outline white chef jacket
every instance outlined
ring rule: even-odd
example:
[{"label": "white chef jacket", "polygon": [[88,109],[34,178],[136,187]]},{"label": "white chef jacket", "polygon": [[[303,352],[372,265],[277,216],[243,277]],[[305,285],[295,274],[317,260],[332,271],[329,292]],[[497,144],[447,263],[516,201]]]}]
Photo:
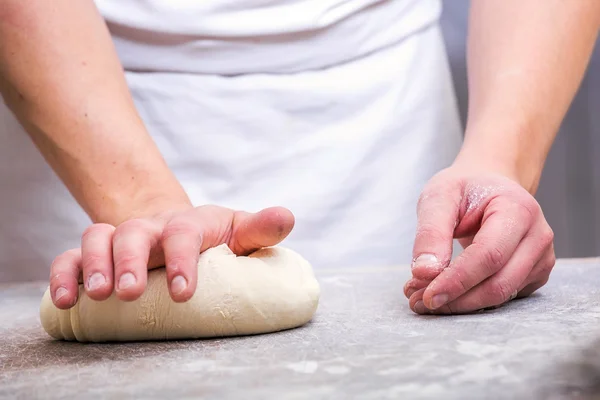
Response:
[{"label": "white chef jacket", "polygon": [[[386,265],[410,262],[416,223],[416,201],[423,186],[433,174],[451,163],[461,143],[461,129],[444,45],[438,22],[442,2],[437,0],[95,0],[107,22],[139,112],[155,142],[195,205],[212,204],[252,211],[275,205],[288,207],[296,216],[296,228],[282,244],[300,252],[317,268],[364,265]],[[0,102],[0,281],[47,279],[51,259],[67,249],[79,246],[81,233],[91,222],[42,158],[9,110]]]}]

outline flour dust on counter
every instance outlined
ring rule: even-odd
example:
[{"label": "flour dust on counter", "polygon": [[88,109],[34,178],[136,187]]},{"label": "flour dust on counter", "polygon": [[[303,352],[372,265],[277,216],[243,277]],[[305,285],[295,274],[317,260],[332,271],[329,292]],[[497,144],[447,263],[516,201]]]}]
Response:
[{"label": "flour dust on counter", "polygon": [[310,264],[298,253],[283,247],[270,247],[261,249],[247,256],[236,256],[225,244],[202,252],[198,264],[198,284],[194,296],[186,303],[176,303],[169,296],[165,268],[149,271],[147,288],[138,300],[131,302],[120,301],[114,294],[106,301],[95,301],[89,298],[80,284],[79,300],[75,306],[67,310],[60,310],[52,303],[49,290],[44,293],[40,309],[40,316],[43,327],[48,334],[56,339],[83,342],[98,342],[189,339],[257,334],[273,332],[298,327],[311,320],[318,306],[320,289]]}]

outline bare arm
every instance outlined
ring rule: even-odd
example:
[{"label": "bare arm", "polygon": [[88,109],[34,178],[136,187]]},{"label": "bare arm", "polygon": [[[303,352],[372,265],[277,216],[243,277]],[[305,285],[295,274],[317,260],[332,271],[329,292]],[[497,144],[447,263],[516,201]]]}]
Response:
[{"label": "bare arm", "polygon": [[45,158],[94,222],[105,222],[115,225],[142,212],[159,211],[164,205],[189,204],[187,196],[167,166],[145,128],[136,111],[108,31],[92,0],[27,0],[2,0],[0,11],[0,89],[7,104],[19,119]]},{"label": "bare arm", "polygon": [[94,222],[83,234],[81,248],[69,250],[56,258],[51,267],[50,289],[54,303],[61,308],[69,308],[78,300],[78,278],[83,277],[86,292],[95,300],[105,300],[114,291],[121,300],[135,300],[145,290],[148,266],[165,266],[171,297],[176,301],[187,301],[196,289],[198,255],[203,249],[225,243],[238,254],[247,254],[258,248],[279,243],[293,228],[294,218],[288,210],[277,208],[252,214],[211,206],[193,208],[185,192],[167,166],[137,114],[108,31],[92,0],[0,0],[0,89],[6,102],[22,123],[41,152]]},{"label": "bare arm", "polygon": [[[581,81],[590,57],[600,24],[600,0],[480,0],[472,2],[468,46],[469,110],[464,144],[454,164],[434,177],[423,191],[418,210],[418,228],[414,247],[413,278],[405,287],[412,309],[419,313],[462,313],[502,304],[518,296],[528,296],[545,284],[555,263],[552,231],[532,194],[536,191],[546,157],[562,120]],[[459,238],[466,249],[452,260],[452,238]]]},{"label": "bare arm", "polygon": [[546,157],[563,118],[581,81],[592,51],[600,23],[600,2],[596,0],[486,0],[472,2],[468,44],[469,114],[464,145],[458,161],[468,164],[476,164],[493,171],[501,172],[514,179],[532,193],[536,190]]}]

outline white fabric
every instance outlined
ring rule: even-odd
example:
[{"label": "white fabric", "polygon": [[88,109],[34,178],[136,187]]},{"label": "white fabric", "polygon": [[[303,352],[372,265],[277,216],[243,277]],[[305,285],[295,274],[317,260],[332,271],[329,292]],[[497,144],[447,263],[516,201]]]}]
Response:
[{"label": "white fabric", "polygon": [[176,0],[95,0],[108,22],[123,64],[128,70],[157,71],[170,71],[226,75],[249,73],[288,73],[332,66],[355,59],[396,43],[437,21],[441,8],[440,0]]},{"label": "white fabric", "polygon": [[[211,203],[252,211],[272,205],[286,206],[294,212],[298,224],[284,245],[301,253],[316,267],[409,263],[416,220],[415,202],[423,185],[435,172],[451,163],[461,141],[460,127],[442,37],[435,21],[439,10],[438,1],[289,0],[285,1],[185,1],[97,0],[114,33],[116,19],[121,29],[115,43],[128,72],[127,78],[140,114],[169,164],[197,205]],[[0,107],[0,203],[0,281],[46,278],[51,260],[56,254],[79,244],[79,235],[89,222],[6,109]],[[187,35],[189,46],[170,48],[136,42],[134,38],[145,39],[152,29]],[[407,17],[394,23],[413,27],[398,30],[396,38],[378,18],[386,17],[384,8],[379,17],[373,11],[378,7],[389,7],[388,11],[407,10]],[[239,54],[232,50],[240,36],[256,34],[283,35],[263,48],[260,41],[242,40]],[[391,38],[363,53],[365,38],[369,30]],[[366,27],[355,36],[351,28],[326,39],[327,32],[344,31],[339,25],[345,23]],[[306,46],[290,32],[315,30]],[[211,51],[203,36],[222,34]],[[212,53],[217,61],[195,59],[202,52]],[[281,55],[254,59],[253,52]],[[297,46],[298,55],[288,55],[289,46]],[[418,27],[412,19],[420,16],[424,22]],[[187,6],[186,12],[176,13],[178,6]],[[117,17],[117,3],[124,7]],[[122,29],[129,23],[135,30]],[[194,20],[202,21],[197,29]]]}]

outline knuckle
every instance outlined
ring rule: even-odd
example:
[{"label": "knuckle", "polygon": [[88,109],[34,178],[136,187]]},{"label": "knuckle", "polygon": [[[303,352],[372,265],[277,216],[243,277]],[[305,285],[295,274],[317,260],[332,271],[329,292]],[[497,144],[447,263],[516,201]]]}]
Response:
[{"label": "knuckle", "polygon": [[195,224],[182,218],[174,219],[168,223],[163,230],[162,235],[162,240],[166,239],[173,236],[184,235],[199,236],[200,234]]},{"label": "knuckle", "polygon": [[90,226],[89,226],[83,231],[82,236],[82,240],[84,240],[88,239],[92,236],[98,231],[98,227],[96,225],[92,225]]},{"label": "knuckle", "polygon": [[488,263],[494,270],[498,270],[503,266],[504,260],[504,256],[503,252],[500,248],[496,247],[491,247],[487,253],[486,258],[486,259]]},{"label": "knuckle", "polygon": [[494,304],[493,305],[501,304],[510,300],[514,291],[511,284],[503,279],[496,279],[492,281],[491,280],[490,285],[489,294]]},{"label": "knuckle", "polygon": [[150,221],[143,219],[134,219],[123,222],[116,229],[115,235],[123,234],[124,233],[134,231],[142,231],[151,230],[153,227]]},{"label": "knuckle", "polygon": [[546,285],[549,281],[549,275],[547,275],[539,281],[539,285],[537,289],[536,290]]},{"label": "knuckle", "polygon": [[97,268],[102,265],[105,259],[106,258],[102,255],[97,253],[88,253],[83,257],[82,258],[82,268],[85,270],[99,269],[101,268]]},{"label": "knuckle", "polygon": [[79,248],[74,248],[69,250],[68,250],[62,254],[66,257],[64,258],[73,258],[77,257],[80,253],[81,249]]},{"label": "knuckle", "polygon": [[555,265],[556,261],[556,257],[553,252],[551,255],[547,256],[547,259],[542,263],[541,268],[541,274],[543,274],[543,276],[549,276]]},{"label": "knuckle", "polygon": [[[456,296],[457,295],[462,295],[468,291],[473,287],[468,283],[471,279],[469,275],[465,273],[464,268],[459,268],[453,265],[452,270],[454,276],[449,279],[448,282],[450,288],[450,292],[454,292]],[[464,256],[462,254],[458,257],[464,260]]]},{"label": "knuckle", "polygon": [[84,240],[90,237],[94,236],[98,234],[111,234],[114,230],[115,229],[112,225],[101,223],[97,223],[99,224],[94,224],[87,227],[84,231],[82,235],[82,237]]},{"label": "knuckle", "polygon": [[448,239],[446,235],[437,227],[431,224],[422,224],[417,228],[416,237],[419,239],[425,239],[429,242],[437,242],[444,241]]},{"label": "knuckle", "polygon": [[556,264],[556,260],[557,260],[556,256],[554,252],[551,252],[551,253],[548,257],[547,263],[549,272],[553,269]]},{"label": "knuckle", "polygon": [[458,280],[459,292],[463,294],[468,292],[472,287],[473,286],[468,285],[465,281],[461,279],[462,280]]},{"label": "knuckle", "polygon": [[542,240],[544,245],[547,246],[553,243],[554,239],[554,234],[553,230],[549,227],[543,231],[541,235]]},{"label": "knuckle", "polygon": [[423,204],[431,197],[430,190],[426,187],[420,194],[418,198],[417,205],[417,209],[418,209],[422,208]]},{"label": "knuckle", "polygon": [[128,270],[134,270],[138,267],[141,267],[140,258],[138,255],[131,253],[127,252],[123,252],[117,256],[114,264],[115,270],[123,271]]},{"label": "knuckle", "polygon": [[492,272],[496,272],[501,269],[504,263],[504,253],[499,247],[493,246],[488,249],[484,253],[484,263]]},{"label": "knuckle", "polygon": [[531,223],[534,219],[535,213],[535,207],[536,204],[534,200],[535,205],[531,205],[529,201],[519,202],[513,203],[513,212],[517,217],[519,222],[525,223],[527,224]]},{"label": "knuckle", "polygon": [[76,247],[75,249],[71,249],[57,256],[52,262],[50,268],[50,285],[55,287],[71,280],[76,280],[79,273],[79,259],[80,249]]},{"label": "knuckle", "polygon": [[186,268],[184,267],[188,264],[189,258],[182,255],[171,255],[165,260],[166,262],[167,267],[170,271],[172,273],[176,276],[177,272],[181,272]]},{"label": "knuckle", "polygon": [[51,270],[50,277],[50,287],[52,288],[56,288],[59,284],[59,282],[63,281],[65,276],[65,274],[54,270]]},{"label": "knuckle", "polygon": [[80,251],[79,247],[65,251],[54,259],[51,265],[51,269],[54,269],[70,262],[77,257]]},{"label": "knuckle", "polygon": [[117,227],[112,237],[113,251],[116,251],[115,256],[119,255],[127,248],[133,245],[144,246],[150,246],[154,244],[157,238],[157,225],[151,221],[140,219],[135,219],[133,220],[128,220]]},{"label": "knuckle", "polygon": [[[504,264],[505,255],[501,248],[497,246],[484,246],[478,243],[477,245],[479,248],[481,263],[480,267],[485,269],[488,276],[500,270]],[[471,246],[475,246],[477,244],[474,244]]]},{"label": "knuckle", "polygon": [[439,201],[439,199],[446,196],[446,192],[434,176],[427,184],[423,189],[419,196],[417,203],[417,207],[420,208],[425,204],[434,201]]},{"label": "knuckle", "polygon": [[419,206],[427,203],[438,204],[439,202],[448,200],[449,196],[452,187],[449,183],[434,179],[428,183],[421,193],[418,199],[418,204]]},{"label": "knuckle", "polygon": [[522,187],[521,190],[522,195],[518,195],[515,199],[516,203],[522,205],[530,213],[534,216],[538,214],[542,210],[536,198],[524,189]]}]

